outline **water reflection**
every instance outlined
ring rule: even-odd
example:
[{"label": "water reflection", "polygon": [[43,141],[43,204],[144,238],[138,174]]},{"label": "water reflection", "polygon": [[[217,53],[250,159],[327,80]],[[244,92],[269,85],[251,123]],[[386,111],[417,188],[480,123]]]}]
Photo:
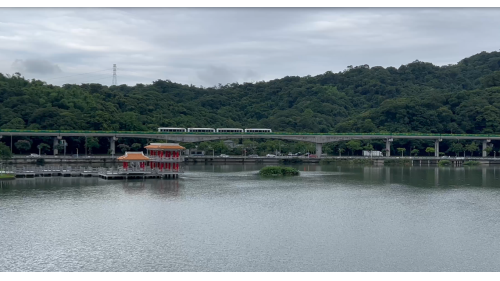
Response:
[{"label": "water reflection", "polygon": [[179,179],[147,179],[145,180],[125,180],[120,183],[123,190],[128,194],[142,194],[146,192],[152,194],[164,196],[169,197],[175,197],[179,196],[179,192],[181,184]]},{"label": "water reflection", "polygon": [[499,167],[451,167],[443,168],[422,166],[406,167],[315,165],[292,165],[301,171],[300,177],[261,178],[256,172],[265,165],[190,165],[180,179],[106,180],[95,178],[41,178],[0,181],[0,250],[0,271],[461,271],[500,271],[500,239],[497,232],[500,225],[500,190],[498,186]]}]

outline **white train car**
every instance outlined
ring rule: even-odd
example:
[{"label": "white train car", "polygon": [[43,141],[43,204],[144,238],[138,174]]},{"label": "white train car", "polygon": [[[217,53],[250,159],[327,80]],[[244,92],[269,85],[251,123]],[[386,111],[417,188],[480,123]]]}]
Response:
[{"label": "white train car", "polygon": [[206,133],[210,132],[214,133],[215,131],[215,129],[213,128],[188,128],[187,131],[190,132]]},{"label": "white train car", "polygon": [[263,129],[253,128],[251,129],[245,129],[245,133],[272,133],[272,130],[270,129]]},{"label": "white train car", "polygon": [[237,128],[218,128],[216,131],[216,132],[221,133],[243,133],[244,131],[243,129]]},{"label": "white train car", "polygon": [[165,127],[159,127],[158,130],[158,132],[186,132],[186,129],[185,128],[181,128]]}]

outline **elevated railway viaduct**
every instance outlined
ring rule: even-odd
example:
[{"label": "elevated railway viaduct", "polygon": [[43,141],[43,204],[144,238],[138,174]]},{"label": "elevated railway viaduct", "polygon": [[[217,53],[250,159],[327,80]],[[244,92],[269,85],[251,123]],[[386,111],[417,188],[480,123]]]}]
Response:
[{"label": "elevated railway viaduct", "polygon": [[400,133],[380,134],[338,133],[340,134],[328,133],[321,134],[317,133],[280,133],[276,132],[270,133],[189,133],[185,132],[175,133],[164,133],[139,131],[135,132],[131,131],[70,131],[48,130],[0,130],[0,139],[15,136],[26,136],[53,137],[54,154],[58,154],[56,147],[61,139],[65,137],[104,137],[109,139],[112,155],[115,155],[115,142],[120,138],[138,138],[162,140],[166,140],[180,142],[197,142],[219,140],[240,138],[245,139],[253,139],[257,138],[302,141],[316,144],[316,154],[319,158],[322,153],[322,146],[327,143],[341,141],[374,139],[381,140],[385,140],[386,146],[387,156],[390,156],[390,148],[391,142],[395,139],[423,139],[434,140],[435,144],[435,156],[439,156],[439,143],[443,140],[447,139],[452,140],[477,140],[482,142],[482,156],[487,157],[485,150],[492,140],[500,140],[500,135],[468,134],[404,134]]}]

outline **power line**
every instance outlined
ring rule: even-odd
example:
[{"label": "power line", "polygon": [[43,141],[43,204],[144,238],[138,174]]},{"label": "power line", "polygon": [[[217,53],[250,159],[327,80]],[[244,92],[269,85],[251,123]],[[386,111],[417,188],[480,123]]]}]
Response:
[{"label": "power line", "polygon": [[110,69],[105,69],[101,70],[92,72],[84,73],[77,74],[66,76],[59,77],[53,78],[45,78],[48,79],[55,80],[64,78],[76,76],[88,74],[100,72],[107,71]]},{"label": "power line", "polygon": [[107,76],[99,79],[96,79],[88,80],[84,82],[80,82],[80,84],[84,84],[91,83],[94,81],[98,81],[106,79],[110,79],[109,78],[108,74]]}]

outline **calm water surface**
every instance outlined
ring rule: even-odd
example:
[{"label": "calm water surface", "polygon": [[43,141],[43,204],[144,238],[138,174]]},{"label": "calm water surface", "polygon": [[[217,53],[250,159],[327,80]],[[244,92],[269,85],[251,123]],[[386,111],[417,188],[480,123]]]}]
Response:
[{"label": "calm water surface", "polygon": [[0,183],[0,271],[500,271],[500,168],[364,167],[297,165],[302,172],[300,177],[264,179],[256,175],[261,165],[188,166],[185,174],[180,180],[110,181],[94,178],[51,178],[21,179]]}]

